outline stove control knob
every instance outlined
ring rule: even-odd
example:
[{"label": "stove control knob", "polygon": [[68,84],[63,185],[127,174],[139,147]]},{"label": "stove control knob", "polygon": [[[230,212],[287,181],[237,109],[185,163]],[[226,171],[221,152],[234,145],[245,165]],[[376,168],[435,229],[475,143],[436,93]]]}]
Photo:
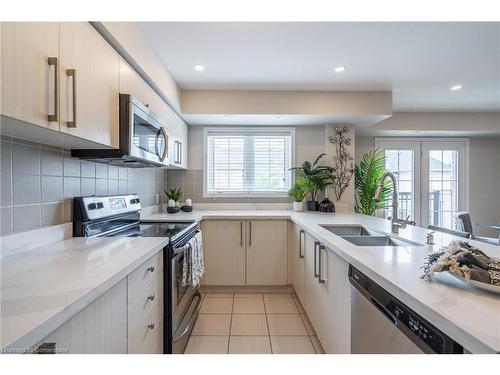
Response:
[{"label": "stove control knob", "polygon": [[88,206],[88,210],[93,210],[97,209],[97,204],[95,203],[90,203]]},{"label": "stove control knob", "polygon": [[104,208],[104,204],[102,202],[98,202],[97,204],[97,208],[100,209]]}]

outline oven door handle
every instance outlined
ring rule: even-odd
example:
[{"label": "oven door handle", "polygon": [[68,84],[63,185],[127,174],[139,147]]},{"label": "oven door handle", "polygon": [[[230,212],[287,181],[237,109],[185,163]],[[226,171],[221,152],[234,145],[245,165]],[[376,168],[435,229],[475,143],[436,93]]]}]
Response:
[{"label": "oven door handle", "polygon": [[[182,254],[182,253],[186,252],[189,247],[188,242],[189,244],[189,240],[184,246],[178,248],[174,248],[174,255]],[[194,233],[194,234],[192,238],[197,234],[201,232],[200,231],[198,228]]]},{"label": "oven door handle", "polygon": [[[186,313],[182,322],[181,323],[181,327],[185,324],[185,328],[180,333],[176,333],[172,340],[174,342],[178,341],[179,340],[184,336],[185,336],[191,327],[191,321],[193,316],[194,310],[195,312],[198,308],[201,302],[201,297],[199,293],[197,292],[193,298],[193,300],[190,305]],[[195,303],[194,300],[197,299]],[[180,327],[178,331],[179,332],[180,331]]]}]

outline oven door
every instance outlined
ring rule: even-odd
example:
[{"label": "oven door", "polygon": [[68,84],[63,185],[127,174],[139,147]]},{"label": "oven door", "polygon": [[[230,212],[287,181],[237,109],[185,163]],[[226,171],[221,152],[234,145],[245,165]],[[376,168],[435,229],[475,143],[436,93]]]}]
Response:
[{"label": "oven door", "polygon": [[169,137],[167,129],[148,108],[141,103],[133,99],[129,101],[129,114],[128,118],[130,131],[129,130],[130,137],[129,141],[130,155],[135,158],[145,160],[162,165],[168,165],[168,160]]},{"label": "oven door", "polygon": [[171,303],[172,309],[171,313],[172,319],[172,330],[171,334],[173,339],[172,346],[172,351],[182,343],[187,340],[194,324],[201,304],[201,298],[198,290],[198,286],[194,288],[190,286],[184,285],[182,283],[184,252],[175,255],[171,263],[172,286],[171,295]]}]

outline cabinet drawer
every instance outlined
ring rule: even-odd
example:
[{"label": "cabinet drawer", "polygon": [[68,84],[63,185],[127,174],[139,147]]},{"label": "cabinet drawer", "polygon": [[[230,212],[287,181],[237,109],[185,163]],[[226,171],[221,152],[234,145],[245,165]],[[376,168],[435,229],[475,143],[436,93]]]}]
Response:
[{"label": "cabinet drawer", "polygon": [[[159,354],[163,353],[163,310],[161,305],[157,303],[155,307],[150,310],[146,315],[141,315],[129,316],[128,339],[128,353],[134,353],[138,354],[142,353]],[[154,324],[154,328],[150,326]]]},{"label": "cabinet drawer", "polygon": [[163,252],[161,251],[153,256],[140,266],[128,276],[128,291],[129,301],[139,296],[144,295],[149,285],[153,283],[157,285],[161,286],[163,282]]},{"label": "cabinet drawer", "polygon": [[[155,280],[139,291],[134,295],[129,293],[128,300],[128,313],[129,319],[133,320],[137,317],[141,317],[149,314],[152,310],[159,309],[161,314],[163,307],[163,287],[162,282],[155,282]],[[162,276],[157,279],[162,279]]]}]

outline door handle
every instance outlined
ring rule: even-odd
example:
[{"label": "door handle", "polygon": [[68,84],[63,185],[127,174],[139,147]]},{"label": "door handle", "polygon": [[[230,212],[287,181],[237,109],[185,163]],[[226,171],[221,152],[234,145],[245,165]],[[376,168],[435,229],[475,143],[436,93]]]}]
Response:
[{"label": "door handle", "polygon": [[395,325],[399,324],[398,323],[396,316],[383,305],[375,299],[372,296],[370,299],[373,305],[378,309]]},{"label": "door handle", "polygon": [[48,114],[47,119],[50,122],[57,122],[58,120],[58,58],[56,57],[48,57],[48,63],[49,67],[53,67],[54,71],[54,77],[53,84],[54,86],[53,91],[54,95],[53,100],[54,100],[53,109],[53,114]]},{"label": "door handle", "polygon": [[72,79],[72,121],[67,121],[67,127],[70,128],[76,128],[77,126],[77,102],[76,81],[76,70],[74,69],[67,69],[66,72],[67,77],[68,77]]},{"label": "door handle", "polygon": [[314,255],[313,259],[314,265],[314,276],[315,278],[319,278],[319,274],[317,271],[317,248],[318,248],[320,244],[319,241],[315,241],[314,244]]},{"label": "door handle", "polygon": [[322,250],[326,249],[325,248],[324,245],[320,244],[319,243],[318,250],[318,258],[319,256],[318,263],[318,282],[321,284],[325,284],[325,279],[322,279]]},{"label": "door handle", "polygon": [[240,221],[240,246],[243,246],[243,221]]},{"label": "door handle", "polygon": [[300,230],[299,233],[299,258],[303,259],[304,258],[303,251],[303,241],[305,234],[304,230]]},{"label": "door handle", "polygon": [[253,245],[252,244],[252,223],[250,220],[249,225],[249,246]]},{"label": "door handle", "polygon": [[[162,156],[158,155],[163,163],[165,160],[168,155],[169,143],[169,136],[165,127],[161,127],[160,130],[163,135],[164,139],[165,145],[163,152]],[[158,142],[157,144],[157,150],[159,149],[158,147]],[[156,141],[159,142],[159,138]]]},{"label": "door handle", "polygon": [[175,163],[180,164],[182,163],[182,143],[179,141],[177,139],[174,143],[175,147]]}]

